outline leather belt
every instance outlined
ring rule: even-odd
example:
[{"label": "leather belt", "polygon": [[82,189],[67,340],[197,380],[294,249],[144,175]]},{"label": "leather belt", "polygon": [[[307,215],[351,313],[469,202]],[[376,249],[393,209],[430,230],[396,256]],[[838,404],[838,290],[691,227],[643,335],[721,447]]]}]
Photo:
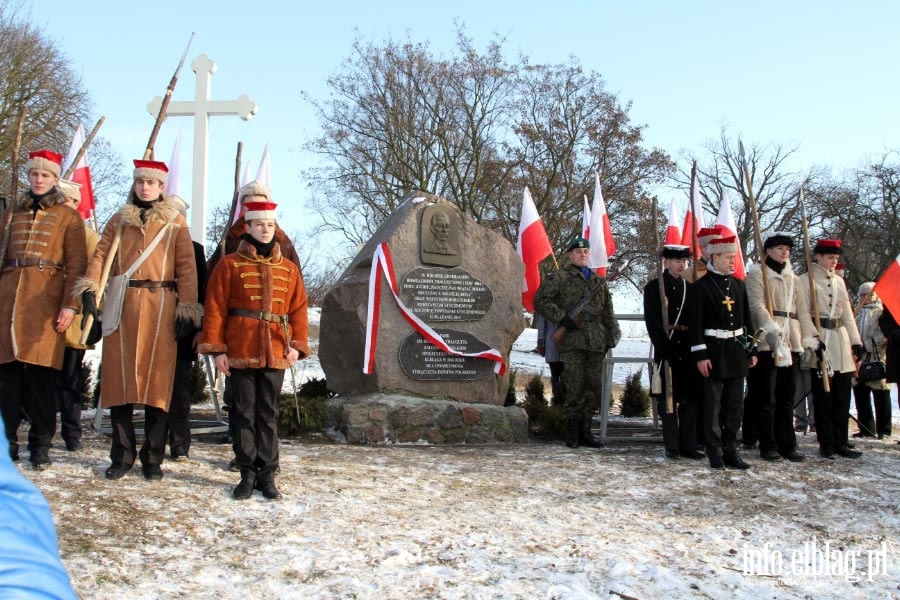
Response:
[{"label": "leather belt", "polygon": [[231,308],[227,311],[229,316],[240,316],[275,323],[281,324],[286,322],[288,318],[288,314],[280,315],[271,313],[267,311],[255,311],[247,309],[237,308]]},{"label": "leather belt", "polygon": [[60,263],[43,259],[14,258],[7,261],[5,267],[18,268],[32,267],[35,266],[40,269],[47,268],[53,268],[62,269],[63,265]]},{"label": "leather belt", "polygon": [[706,336],[713,337],[719,339],[729,339],[738,337],[744,334],[744,329],[731,330],[711,329],[704,329],[704,335]]},{"label": "leather belt", "polygon": [[825,329],[830,329],[834,330],[838,329],[842,326],[842,322],[840,320],[829,318],[820,318],[821,326]]},{"label": "leather belt", "polygon": [[798,317],[796,313],[774,310],[772,314],[777,317],[788,317],[792,319],[798,319]]},{"label": "leather belt", "polygon": [[128,287],[133,288],[143,288],[158,289],[162,288],[169,289],[176,289],[176,282],[171,280],[160,281],[146,280],[129,280]]},{"label": "leather belt", "polygon": [[671,331],[687,331],[689,327],[682,325],[670,325],[670,327],[669,327]]}]

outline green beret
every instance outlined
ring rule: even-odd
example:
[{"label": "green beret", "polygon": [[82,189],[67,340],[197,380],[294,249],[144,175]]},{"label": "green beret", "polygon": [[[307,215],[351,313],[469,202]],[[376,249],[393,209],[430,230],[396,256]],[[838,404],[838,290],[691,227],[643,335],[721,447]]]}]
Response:
[{"label": "green beret", "polygon": [[584,238],[579,236],[572,239],[566,247],[566,252],[570,251],[577,248],[583,248],[588,249],[590,248],[589,241]]}]

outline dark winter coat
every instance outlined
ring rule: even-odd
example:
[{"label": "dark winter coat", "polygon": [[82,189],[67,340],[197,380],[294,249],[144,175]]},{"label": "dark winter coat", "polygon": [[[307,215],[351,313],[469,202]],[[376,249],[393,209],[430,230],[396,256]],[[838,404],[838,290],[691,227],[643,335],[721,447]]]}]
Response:
[{"label": "dark winter coat", "polygon": [[885,360],[887,373],[887,382],[892,383],[896,383],[900,382],[900,326],[895,319],[886,306],[878,320],[879,327],[884,335],[888,340]]}]

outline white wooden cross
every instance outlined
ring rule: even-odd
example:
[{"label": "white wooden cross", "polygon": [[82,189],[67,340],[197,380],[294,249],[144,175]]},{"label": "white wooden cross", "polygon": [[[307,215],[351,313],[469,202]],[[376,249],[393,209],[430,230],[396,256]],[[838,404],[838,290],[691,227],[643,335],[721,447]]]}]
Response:
[{"label": "white wooden cross", "polygon": [[[241,95],[235,100],[210,100],[210,76],[216,72],[216,64],[205,54],[201,54],[192,61],[190,66],[196,74],[195,99],[191,101],[170,101],[166,113],[166,117],[181,116],[194,116],[194,127],[191,212],[191,231],[194,240],[205,245],[208,166],[209,116],[239,116],[245,121],[250,119],[258,110],[256,103],[246,95]],[[147,106],[148,111],[155,119],[159,112],[163,97],[157,96]]]}]

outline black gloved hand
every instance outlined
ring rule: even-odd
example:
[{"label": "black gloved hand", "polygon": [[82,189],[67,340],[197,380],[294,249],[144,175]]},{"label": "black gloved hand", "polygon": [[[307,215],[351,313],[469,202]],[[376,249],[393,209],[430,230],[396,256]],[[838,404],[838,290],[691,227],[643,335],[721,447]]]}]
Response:
[{"label": "black gloved hand", "polygon": [[577,329],[577,325],[575,321],[567,315],[560,320],[559,325],[569,331],[573,331]]},{"label": "black gloved hand", "polygon": [[88,314],[92,316],[96,323],[99,319],[99,312],[97,308],[96,297],[95,293],[92,291],[86,291],[82,293],[82,313],[83,315],[81,323],[81,329],[85,328]]},{"label": "black gloved hand", "polygon": [[193,322],[190,319],[178,317],[175,322],[175,335],[177,340],[181,340],[193,336],[195,329]]},{"label": "black gloved hand", "polygon": [[853,353],[857,361],[862,361],[865,354],[865,350],[864,345],[858,344],[852,346]]}]

